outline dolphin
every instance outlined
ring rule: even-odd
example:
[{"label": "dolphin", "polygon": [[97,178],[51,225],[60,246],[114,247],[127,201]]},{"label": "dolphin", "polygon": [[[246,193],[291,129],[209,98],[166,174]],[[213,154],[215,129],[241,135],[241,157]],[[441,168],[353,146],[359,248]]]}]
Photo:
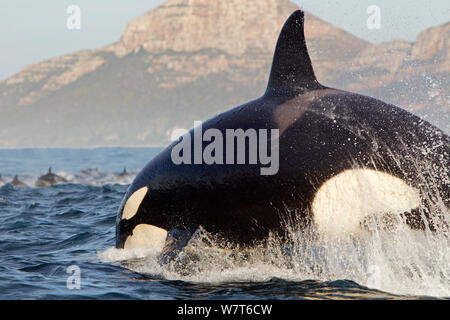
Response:
[{"label": "dolphin", "polygon": [[18,175],[17,176],[16,174],[11,182],[12,185],[18,187],[23,188],[27,188],[28,186],[28,185],[24,183],[20,180],[19,181]]},{"label": "dolphin", "polygon": [[40,176],[36,182],[35,185],[37,187],[46,187],[61,183],[66,183],[67,181],[63,178],[53,173],[52,174],[51,167],[50,167],[45,175]]},{"label": "dolphin", "polygon": [[120,180],[122,180],[127,178],[132,175],[126,170],[128,169],[124,168],[122,172],[118,174],[117,173],[117,178]]}]

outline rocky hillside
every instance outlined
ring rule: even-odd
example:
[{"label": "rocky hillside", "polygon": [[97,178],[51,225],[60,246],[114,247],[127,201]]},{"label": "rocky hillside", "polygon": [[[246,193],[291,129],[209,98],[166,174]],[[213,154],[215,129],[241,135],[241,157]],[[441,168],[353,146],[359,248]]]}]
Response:
[{"label": "rocky hillside", "polygon": [[[298,7],[287,0],[168,0],[161,5],[130,22],[122,36],[117,42],[100,49],[81,51],[28,66],[15,75],[0,82],[0,147],[63,146],[166,145],[174,128],[191,128],[194,120],[206,119],[228,108],[259,96],[264,92],[270,69],[273,52],[280,29],[287,17]],[[372,45],[312,15],[306,15],[306,37],[317,76],[323,84],[366,94],[391,102],[420,114],[449,131],[450,97],[448,78],[450,71],[450,23],[424,31],[414,43],[399,41]]]}]

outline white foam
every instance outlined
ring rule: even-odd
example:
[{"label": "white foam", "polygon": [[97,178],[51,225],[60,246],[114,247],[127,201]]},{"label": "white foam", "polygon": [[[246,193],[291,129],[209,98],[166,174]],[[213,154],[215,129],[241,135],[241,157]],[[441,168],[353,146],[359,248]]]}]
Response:
[{"label": "white foam", "polygon": [[106,262],[121,262],[123,266],[135,272],[164,278],[170,280],[179,280],[204,283],[237,282],[242,281],[259,282],[268,280],[274,277],[294,281],[312,280],[330,281],[347,279],[362,285],[394,294],[445,297],[450,296],[450,240],[447,234],[440,232],[428,232],[413,230],[406,226],[392,230],[372,226],[371,231],[365,229],[357,238],[349,235],[339,238],[324,238],[315,236],[313,232],[299,231],[293,223],[288,229],[290,247],[276,237],[271,237],[265,245],[252,250],[243,250],[228,248],[224,249],[222,244],[214,243],[206,233],[208,245],[200,238],[184,250],[175,262],[162,266],[158,262],[158,250],[127,250],[110,248],[98,254],[99,260]]},{"label": "white foam", "polygon": [[97,257],[99,261],[111,263],[116,262],[128,261],[131,260],[147,258],[154,256],[156,258],[160,252],[159,250],[150,248],[142,249],[144,248],[130,249],[118,249],[114,247],[110,247],[102,251],[97,252]]}]

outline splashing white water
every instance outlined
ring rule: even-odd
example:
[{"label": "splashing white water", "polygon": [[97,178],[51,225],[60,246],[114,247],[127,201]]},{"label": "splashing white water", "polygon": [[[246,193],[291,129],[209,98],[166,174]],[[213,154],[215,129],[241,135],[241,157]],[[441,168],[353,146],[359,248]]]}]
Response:
[{"label": "splashing white water", "polygon": [[352,236],[327,238],[318,236],[311,231],[299,230],[293,225],[287,227],[287,241],[272,235],[266,243],[251,250],[228,247],[215,242],[209,234],[205,233],[186,247],[175,262],[162,266],[158,262],[158,251],[126,250],[110,248],[98,254],[99,259],[104,262],[121,262],[123,266],[135,272],[146,274],[170,280],[179,280],[208,283],[248,281],[255,282],[266,281],[275,277],[293,281],[314,280],[326,281],[341,280],[352,280],[363,286],[399,295],[416,295],[442,297],[450,297],[450,241],[447,233],[412,230],[405,225],[399,225],[394,231],[382,228],[366,230],[356,238]]}]

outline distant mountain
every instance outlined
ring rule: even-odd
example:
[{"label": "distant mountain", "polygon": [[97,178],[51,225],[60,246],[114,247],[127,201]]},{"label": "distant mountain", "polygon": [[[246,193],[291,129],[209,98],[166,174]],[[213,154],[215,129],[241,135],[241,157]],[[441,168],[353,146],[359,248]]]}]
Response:
[{"label": "distant mountain", "polygon": [[[267,83],[273,53],[278,35],[284,21],[298,7],[287,0],[214,0],[168,0],[161,5],[130,22],[120,40],[108,46],[95,50],[84,50],[31,65],[10,78],[0,81],[0,147],[74,146],[119,146],[166,145],[174,129],[192,127],[194,120],[203,120],[232,107],[263,95]],[[305,31],[316,74],[320,82],[326,85],[370,95],[398,105],[419,114],[449,132],[450,96],[449,88],[450,58],[450,23],[423,31],[415,43],[397,41],[372,45],[312,15],[307,13]]]}]

